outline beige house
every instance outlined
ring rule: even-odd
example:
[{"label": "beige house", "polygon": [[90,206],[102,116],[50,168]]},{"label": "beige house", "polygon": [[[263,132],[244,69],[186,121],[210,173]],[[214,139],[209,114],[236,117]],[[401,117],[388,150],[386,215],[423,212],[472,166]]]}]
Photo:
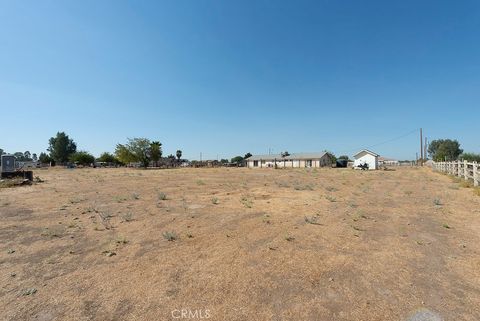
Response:
[{"label": "beige house", "polygon": [[324,152],[318,153],[294,153],[288,156],[284,157],[280,154],[262,155],[254,155],[246,159],[246,166],[250,168],[267,168],[271,167],[286,168],[304,168],[317,167],[332,166],[332,160],[328,153]]}]

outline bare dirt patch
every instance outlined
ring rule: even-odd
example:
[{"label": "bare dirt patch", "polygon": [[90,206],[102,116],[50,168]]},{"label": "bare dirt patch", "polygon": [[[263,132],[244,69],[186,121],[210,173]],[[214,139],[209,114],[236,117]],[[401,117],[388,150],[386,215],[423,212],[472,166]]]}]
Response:
[{"label": "bare dirt patch", "polygon": [[362,172],[345,169],[298,170],[248,169],[224,169],[133,170],[117,169],[42,170],[34,173],[44,180],[43,184],[0,190],[0,318],[7,320],[175,320],[174,310],[209,311],[209,320],[404,320],[424,314],[451,320],[480,320],[480,198],[469,189],[456,187],[449,178],[426,169],[402,168],[395,171]]}]

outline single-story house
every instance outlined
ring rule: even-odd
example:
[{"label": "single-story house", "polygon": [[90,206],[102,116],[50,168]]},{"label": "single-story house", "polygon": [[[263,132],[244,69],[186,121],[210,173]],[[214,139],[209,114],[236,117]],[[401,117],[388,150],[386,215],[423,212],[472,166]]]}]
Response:
[{"label": "single-story house", "polygon": [[321,152],[317,153],[293,153],[288,156],[282,157],[282,154],[260,155],[253,155],[245,159],[247,167],[252,168],[266,168],[270,167],[291,168],[303,168],[331,166],[333,161],[330,156],[327,152]]},{"label": "single-story house", "polygon": [[368,165],[368,169],[371,170],[375,170],[379,168],[379,163],[378,161],[379,155],[371,151],[365,149],[361,151],[354,155],[354,163],[353,167],[356,168],[360,168],[365,165]]}]

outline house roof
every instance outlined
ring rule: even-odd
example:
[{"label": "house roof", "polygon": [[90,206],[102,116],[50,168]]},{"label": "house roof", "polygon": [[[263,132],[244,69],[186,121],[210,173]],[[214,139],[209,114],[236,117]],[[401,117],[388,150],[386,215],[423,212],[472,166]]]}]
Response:
[{"label": "house roof", "polygon": [[369,150],[365,149],[364,149],[360,151],[354,155],[354,158],[358,158],[356,157],[362,153],[366,153],[371,155],[375,157],[381,156],[380,155],[373,152]]},{"label": "house roof", "polygon": [[281,154],[252,155],[252,156],[246,159],[247,160],[275,160],[273,159],[282,160],[286,159],[284,160],[313,159],[319,159],[323,157],[328,153],[326,152],[316,152],[312,153],[293,153],[288,156],[284,157],[281,156]]}]

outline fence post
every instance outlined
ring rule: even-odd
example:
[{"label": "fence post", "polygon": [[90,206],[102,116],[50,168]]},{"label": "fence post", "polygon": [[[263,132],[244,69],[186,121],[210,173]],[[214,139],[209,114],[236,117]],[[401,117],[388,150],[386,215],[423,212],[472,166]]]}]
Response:
[{"label": "fence post", "polygon": [[479,179],[478,166],[477,162],[474,161],[473,164],[473,174],[474,186],[479,186]]},{"label": "fence post", "polygon": [[457,168],[458,166],[457,171],[457,176],[460,177],[461,175],[461,163],[459,159],[457,162]]},{"label": "fence post", "polygon": [[468,180],[468,165],[467,160],[464,160],[463,165],[464,163],[464,172],[463,170],[464,174],[462,175],[464,175],[464,179],[467,180]]}]

